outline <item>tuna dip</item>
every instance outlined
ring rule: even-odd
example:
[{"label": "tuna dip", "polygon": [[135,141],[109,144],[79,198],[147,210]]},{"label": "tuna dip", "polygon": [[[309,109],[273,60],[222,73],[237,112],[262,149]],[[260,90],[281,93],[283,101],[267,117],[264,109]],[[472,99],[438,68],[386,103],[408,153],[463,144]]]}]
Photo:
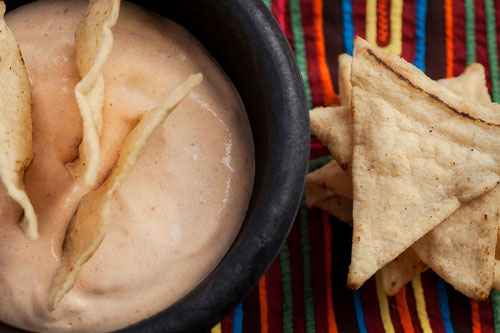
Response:
[{"label": "tuna dip", "polygon": [[[165,309],[196,287],[219,263],[239,231],[247,209],[253,184],[254,154],[251,132],[245,110],[238,94],[229,79],[200,43],[181,26],[132,4],[115,0],[41,0],[8,12],[5,16],[5,28],[0,27],[0,81],[5,81],[2,69],[19,79],[15,85],[0,86],[0,93],[18,91],[17,98],[0,103],[0,115],[12,108],[27,111],[16,120],[0,120],[0,125],[14,130],[2,130],[18,136],[2,138],[0,159],[23,153],[25,165],[0,166],[0,321],[25,330],[39,332],[106,332],[125,327]],[[15,57],[18,42],[23,60]],[[10,43],[15,46],[10,50],[1,50]]]}]

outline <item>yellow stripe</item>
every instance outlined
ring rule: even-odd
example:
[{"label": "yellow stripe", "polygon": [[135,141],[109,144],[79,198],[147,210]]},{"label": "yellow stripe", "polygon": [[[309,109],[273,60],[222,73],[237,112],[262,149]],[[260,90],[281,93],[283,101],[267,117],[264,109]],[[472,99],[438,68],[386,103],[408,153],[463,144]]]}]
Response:
[{"label": "yellow stripe", "polygon": [[394,329],[390,315],[389,305],[387,297],[384,291],[382,277],[380,271],[375,274],[376,286],[376,290],[377,296],[379,303],[381,317],[383,325],[385,332],[390,333],[395,333]]},{"label": "yellow stripe", "polygon": [[220,321],[217,325],[212,328],[211,333],[221,333],[221,325]]},{"label": "yellow stripe", "polygon": [[[391,9],[390,13],[391,27],[391,35],[389,44],[381,49],[401,56],[402,50],[402,22],[403,4],[403,0],[391,0]],[[366,0],[366,37],[367,41],[374,45],[377,45],[377,30],[376,23],[377,19],[376,6],[376,0]]]},{"label": "yellow stripe", "polygon": [[425,300],[424,293],[421,280],[421,276],[420,275],[412,280],[412,286],[414,293],[415,300],[417,311],[417,313],[423,333],[432,333],[432,331],[429,320],[426,310],[426,305]]},{"label": "yellow stripe", "polygon": [[377,28],[376,27],[377,16],[376,11],[376,7],[377,1],[375,0],[367,0],[366,3],[366,40],[372,44],[377,46],[376,32]]}]

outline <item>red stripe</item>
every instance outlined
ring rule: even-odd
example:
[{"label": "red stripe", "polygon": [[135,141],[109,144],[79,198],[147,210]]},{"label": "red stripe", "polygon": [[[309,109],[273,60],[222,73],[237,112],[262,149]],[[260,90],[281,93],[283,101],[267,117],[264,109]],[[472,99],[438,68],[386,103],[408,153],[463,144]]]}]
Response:
[{"label": "red stripe", "polygon": [[269,332],[275,332],[279,333],[283,332],[283,301],[282,282],[280,262],[278,257],[274,262],[269,269],[266,274],[266,286],[268,298],[268,309],[269,313],[268,318]]},{"label": "red stripe", "polygon": [[330,155],[328,148],[319,142],[319,140],[315,137],[311,137],[310,159],[314,159],[320,157],[328,155]]},{"label": "red stripe", "polygon": [[323,105],[323,89],[320,75],[317,51],[316,48],[316,37],[314,23],[314,16],[312,0],[301,0],[302,28],[304,33],[304,37],[306,52],[306,57],[310,87],[313,105],[314,106]]},{"label": "red stripe", "polygon": [[453,0],[444,0],[445,12],[445,22],[446,44],[446,78],[453,77],[454,69],[454,47],[453,26],[453,20],[454,22],[453,13],[453,5],[452,7]]},{"label": "red stripe", "polygon": [[305,316],[304,293],[303,287],[304,283],[303,260],[301,251],[300,240],[300,219],[297,217],[288,238],[288,244],[290,256],[293,302],[293,324],[294,332],[305,332]]},{"label": "red stripe", "polygon": [[481,327],[480,316],[478,306],[478,301],[474,300],[471,299],[470,303],[471,307],[472,327],[472,332],[475,333],[481,333]]},{"label": "red stripe", "polygon": [[221,323],[221,333],[232,333],[233,331],[233,320],[234,312],[231,312],[231,313],[227,315]]},{"label": "red stripe", "polygon": [[353,17],[354,33],[355,37],[357,35],[363,37],[361,38],[365,38],[366,34],[365,19],[366,21],[366,0],[352,0]]},{"label": "red stripe", "polygon": [[385,331],[382,323],[378,299],[376,293],[376,289],[375,280],[373,277],[365,283],[361,289],[361,295],[364,312],[366,326],[370,333],[384,333]]},{"label": "red stripe", "polygon": [[325,286],[326,297],[327,319],[328,323],[329,333],[337,333],[338,329],[334,312],[333,303],[332,273],[332,234],[330,222],[327,212],[322,212],[322,216],[323,232],[325,247],[325,278],[326,288]]},{"label": "red stripe", "polygon": [[328,332],[327,303],[327,298],[325,274],[325,246],[323,236],[323,226],[321,222],[320,211],[318,210],[308,210],[309,215],[308,220],[312,222],[309,224],[310,232],[310,253],[311,257],[312,285],[313,299],[314,301],[316,332]]},{"label": "red stripe", "polygon": [[415,333],[422,333],[422,329],[421,328],[419,319],[418,319],[416,306],[414,293],[410,283],[406,286],[407,298],[406,296],[409,311],[413,327]]},{"label": "red stripe", "polygon": [[282,29],[293,51],[294,48],[293,37],[291,27],[289,5],[289,1],[285,0],[272,0],[272,12],[276,18]]},{"label": "red stripe", "polygon": [[394,328],[395,332],[402,332],[404,331],[403,327],[401,323],[401,319],[399,313],[397,309],[397,305],[396,298],[394,297],[388,297],[389,308],[391,320]]},{"label": "red stripe", "polygon": [[454,43],[454,75],[456,76],[460,74],[464,71],[466,62],[465,30],[465,9],[463,0],[453,0],[453,7],[454,25],[453,29]]},{"label": "red stripe", "polygon": [[488,299],[484,301],[479,302],[478,301],[481,326],[481,332],[484,333],[495,333],[494,326],[492,307],[491,300],[489,297]]},{"label": "red stripe", "polygon": [[445,332],[440,311],[439,301],[436,288],[435,274],[429,270],[421,275],[422,283],[424,290],[425,300],[426,304],[426,308],[430,323],[432,329],[434,333],[441,332]]},{"label": "red stripe", "polygon": [[402,31],[403,29],[402,46],[402,57],[409,62],[413,64],[415,57],[416,29],[415,4],[415,0],[409,0],[403,2],[403,24]]},{"label": "red stripe", "polygon": [[475,20],[476,42],[476,62],[481,63],[485,67],[488,87],[491,93],[490,73],[489,66],[487,50],[486,30],[485,17],[484,4],[484,0],[474,0],[475,11],[476,13]]}]

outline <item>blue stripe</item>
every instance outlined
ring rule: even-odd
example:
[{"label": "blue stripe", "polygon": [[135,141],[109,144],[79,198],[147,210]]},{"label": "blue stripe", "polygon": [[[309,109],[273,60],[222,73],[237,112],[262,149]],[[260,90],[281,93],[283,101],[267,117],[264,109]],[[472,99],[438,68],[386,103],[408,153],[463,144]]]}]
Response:
[{"label": "blue stripe", "polygon": [[352,17],[353,13],[351,0],[342,0],[342,11],[343,29],[344,47],[346,53],[352,56],[353,52],[354,28],[353,23],[353,19]]},{"label": "blue stripe", "polygon": [[453,333],[454,331],[451,323],[450,316],[450,312],[447,293],[446,284],[440,277],[436,275],[436,283],[440,309],[442,319],[445,330],[446,333]]},{"label": "blue stripe", "polygon": [[416,51],[414,63],[415,66],[424,72],[425,72],[425,63],[426,41],[426,22],[427,4],[427,0],[416,0],[416,36]]},{"label": "blue stripe", "polygon": [[243,307],[241,302],[234,310],[233,321],[233,333],[240,333],[242,332],[243,322]]},{"label": "blue stripe", "polygon": [[367,333],[367,329],[366,327],[363,309],[360,292],[359,290],[354,290],[353,292],[354,300],[355,310],[358,326],[360,333]]}]

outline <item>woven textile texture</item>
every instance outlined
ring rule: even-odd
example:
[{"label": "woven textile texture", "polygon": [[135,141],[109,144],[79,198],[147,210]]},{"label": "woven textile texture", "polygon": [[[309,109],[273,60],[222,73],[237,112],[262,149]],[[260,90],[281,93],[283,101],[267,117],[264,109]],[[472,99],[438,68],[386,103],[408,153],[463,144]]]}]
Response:
[{"label": "woven textile texture", "polygon": [[[300,209],[293,228],[278,257],[255,289],[220,323],[213,328],[211,332],[260,332],[264,333],[287,332],[458,332],[500,332],[500,292],[494,291],[489,299],[481,302],[473,301],[460,294],[429,270],[411,282],[394,297],[385,297],[378,274],[370,280],[357,292],[345,288],[349,262],[352,229],[315,208],[307,210],[303,204]],[[487,70],[488,86],[494,101],[500,102],[500,90],[498,57],[499,47],[497,35],[500,31],[500,1],[484,0],[264,0],[280,25],[295,53],[303,78],[310,107],[338,103],[337,68],[337,56],[344,52],[352,54],[354,36],[359,35],[391,52],[398,54],[424,71],[433,79],[456,76],[462,72],[466,65],[475,61],[483,64]],[[310,171],[331,160],[325,147],[312,137]]]}]

